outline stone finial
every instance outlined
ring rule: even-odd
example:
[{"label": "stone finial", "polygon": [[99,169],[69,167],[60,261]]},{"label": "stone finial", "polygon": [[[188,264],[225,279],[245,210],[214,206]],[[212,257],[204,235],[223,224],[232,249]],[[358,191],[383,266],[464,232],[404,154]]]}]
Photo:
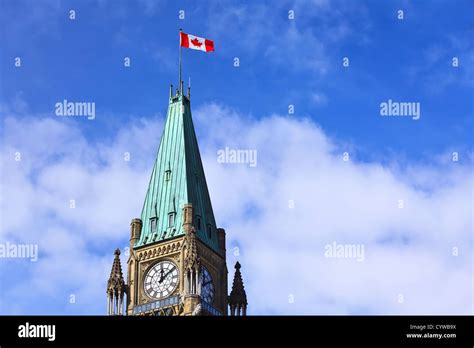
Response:
[{"label": "stone finial", "polygon": [[116,249],[114,253],[115,257],[113,263],[109,279],[107,283],[108,312],[108,315],[123,315],[123,309],[124,297],[126,293],[127,288],[123,278],[123,276],[120,259],[120,250]]},{"label": "stone finial", "polygon": [[235,315],[240,316],[240,315],[245,316],[247,307],[247,299],[242,277],[240,270],[241,266],[239,262],[236,262],[235,267],[235,271],[233,283],[231,292],[228,298],[228,302],[230,307],[231,312],[231,316]]},{"label": "stone finial", "polygon": [[187,270],[195,268],[200,266],[200,258],[198,254],[196,239],[196,233],[194,227],[192,227],[189,232],[187,232],[185,237],[186,251],[184,262],[185,269]]}]

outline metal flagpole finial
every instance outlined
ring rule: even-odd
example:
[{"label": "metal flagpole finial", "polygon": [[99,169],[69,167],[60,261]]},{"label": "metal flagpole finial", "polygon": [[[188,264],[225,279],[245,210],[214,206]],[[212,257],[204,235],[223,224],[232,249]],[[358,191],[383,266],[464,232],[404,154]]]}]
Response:
[{"label": "metal flagpole finial", "polygon": [[178,86],[179,92],[177,92],[181,95],[183,95],[182,84],[182,49],[181,36],[182,28],[180,28],[179,31],[180,31],[179,54],[179,77]]},{"label": "metal flagpole finial", "polygon": [[188,100],[190,100],[190,96],[191,84],[191,79],[189,76],[187,92]]}]

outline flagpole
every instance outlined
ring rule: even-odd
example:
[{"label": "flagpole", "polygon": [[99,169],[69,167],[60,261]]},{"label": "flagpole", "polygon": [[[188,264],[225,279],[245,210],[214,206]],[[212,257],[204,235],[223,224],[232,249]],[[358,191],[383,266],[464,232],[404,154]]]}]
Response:
[{"label": "flagpole", "polygon": [[179,73],[178,90],[180,95],[182,95],[182,86],[181,82],[182,78],[182,50],[181,39],[181,35],[182,29],[180,28],[180,32],[179,49]]}]

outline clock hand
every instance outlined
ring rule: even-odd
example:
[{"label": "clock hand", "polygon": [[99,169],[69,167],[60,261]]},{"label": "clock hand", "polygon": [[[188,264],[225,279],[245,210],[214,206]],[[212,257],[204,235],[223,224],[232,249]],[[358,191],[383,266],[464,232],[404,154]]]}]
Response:
[{"label": "clock hand", "polygon": [[162,283],[165,277],[163,276],[164,272],[163,268],[161,267],[160,275],[160,279],[157,281],[160,283]]},{"label": "clock hand", "polygon": [[163,279],[167,278],[167,276],[175,269],[173,268],[167,272],[163,277]]}]

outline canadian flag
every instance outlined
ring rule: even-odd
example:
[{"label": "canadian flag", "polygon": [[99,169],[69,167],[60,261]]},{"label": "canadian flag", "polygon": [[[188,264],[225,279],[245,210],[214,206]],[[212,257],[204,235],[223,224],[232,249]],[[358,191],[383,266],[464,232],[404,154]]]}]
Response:
[{"label": "canadian flag", "polygon": [[214,42],[211,40],[184,33],[185,32],[180,32],[180,45],[183,47],[192,49],[196,50],[200,50],[206,52],[210,52],[214,51]]}]

